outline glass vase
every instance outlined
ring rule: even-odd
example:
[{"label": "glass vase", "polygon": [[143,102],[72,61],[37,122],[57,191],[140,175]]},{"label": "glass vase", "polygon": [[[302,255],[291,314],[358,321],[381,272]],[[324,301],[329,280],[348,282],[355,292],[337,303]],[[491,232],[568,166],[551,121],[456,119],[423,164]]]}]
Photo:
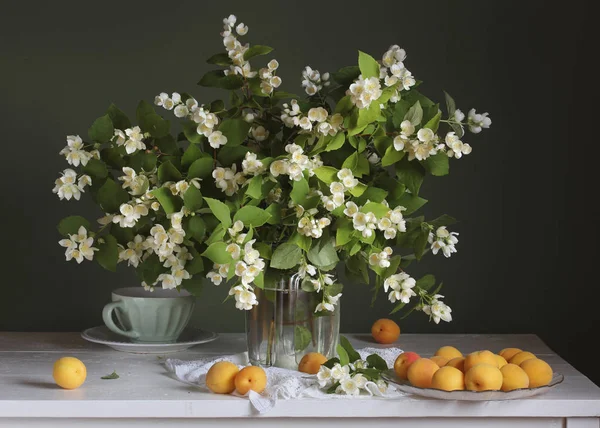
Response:
[{"label": "glass vase", "polygon": [[246,315],[246,330],[249,359],[251,364],[267,367],[279,367],[297,370],[298,364],[304,355],[310,352],[318,352],[329,358],[335,357],[339,337],[340,315],[340,302],[336,305],[334,311],[323,314],[315,314],[315,308],[321,301],[316,293],[303,291],[300,287],[301,278],[296,274],[282,276],[272,288],[254,289],[258,302]]}]

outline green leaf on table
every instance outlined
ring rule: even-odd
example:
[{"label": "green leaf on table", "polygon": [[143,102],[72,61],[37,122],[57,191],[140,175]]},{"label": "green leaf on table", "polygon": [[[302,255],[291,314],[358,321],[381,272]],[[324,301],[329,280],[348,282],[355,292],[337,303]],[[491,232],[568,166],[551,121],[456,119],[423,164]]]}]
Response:
[{"label": "green leaf on table", "polygon": [[348,354],[344,348],[341,344],[338,344],[336,348],[337,353],[340,361],[340,365],[343,366],[347,366],[350,362],[350,360]]},{"label": "green leaf on table", "polygon": [[251,226],[256,227],[263,226],[271,216],[268,212],[260,208],[248,205],[246,205],[236,212],[234,216],[234,222],[239,220],[243,222],[245,227]]},{"label": "green leaf on table", "polygon": [[231,254],[226,251],[227,244],[223,242],[216,242],[211,244],[210,244],[208,248],[201,255],[218,264],[226,264],[231,262],[232,260]]},{"label": "green leaf on table", "polygon": [[377,354],[370,354],[366,359],[367,362],[370,368],[373,368],[382,371],[388,370],[388,368],[387,364],[383,358]]},{"label": "green leaf on table", "polygon": [[380,73],[380,69],[379,65],[375,59],[371,56],[359,50],[359,55],[358,60],[360,72],[364,79],[372,77],[375,77],[379,79]]},{"label": "green leaf on table", "polygon": [[436,154],[429,157],[423,161],[423,165],[427,171],[431,174],[435,176],[443,176],[449,174],[449,158],[447,154],[442,152]]},{"label": "green leaf on table", "polygon": [[212,174],[214,161],[210,156],[205,155],[194,161],[190,166],[188,170],[187,176],[188,180],[193,178],[197,178],[204,179],[208,177]]},{"label": "green leaf on table", "polygon": [[354,82],[358,77],[361,73],[361,69],[357,66],[347,66],[340,69],[336,72],[332,73],[332,77],[334,81],[343,86],[348,86]]},{"label": "green leaf on table", "polygon": [[118,108],[117,108],[115,104],[111,104],[108,109],[107,113],[111,120],[115,129],[125,130],[131,127],[131,123],[129,119],[125,113]]},{"label": "green leaf on table", "polygon": [[152,191],[152,195],[156,198],[161,205],[166,214],[169,214],[180,211],[182,204],[181,199],[173,195],[169,188],[164,187],[160,187]]},{"label": "green leaf on table", "polygon": [[325,235],[317,240],[313,240],[313,244],[307,255],[308,259],[317,267],[326,267],[338,262],[339,260],[335,247],[335,239],[330,238]]},{"label": "green leaf on table", "polygon": [[290,197],[295,204],[299,205],[303,205],[309,191],[309,187],[308,182],[304,177],[300,180],[293,182],[292,190],[290,193]]},{"label": "green leaf on table", "polygon": [[228,55],[227,53],[224,52],[213,55],[206,60],[207,63],[217,65],[224,66],[228,66],[233,64],[232,60]]},{"label": "green leaf on table", "polygon": [[194,185],[190,185],[183,195],[184,204],[186,208],[187,208],[192,212],[199,210],[203,205],[203,198],[201,193],[199,189],[197,189]]},{"label": "green leaf on table", "polygon": [[[104,268],[112,272],[116,271],[117,264],[119,251],[117,240],[111,235],[106,235],[96,240],[95,244],[99,250],[94,254],[94,259]],[[98,241],[102,238],[105,242],[101,243]]]},{"label": "green leaf on table", "polygon": [[360,355],[353,347],[349,341],[345,336],[340,336],[339,338],[339,342],[342,347],[346,352],[350,363],[354,363],[356,361],[360,359]]},{"label": "green leaf on table", "polygon": [[220,130],[227,139],[227,146],[231,147],[240,145],[247,137],[249,129],[250,131],[251,124],[241,119],[225,119],[219,127],[219,132]]},{"label": "green leaf on table", "polygon": [[277,269],[290,269],[294,267],[301,261],[302,257],[302,252],[301,248],[294,244],[288,243],[284,243],[279,245],[272,254],[271,262],[270,263],[270,267]]},{"label": "green leaf on table", "polygon": [[130,201],[130,195],[109,177],[99,189],[96,196],[96,200],[105,213],[111,213],[118,212],[121,205]]},{"label": "green leaf on table", "polygon": [[166,161],[161,164],[158,169],[158,176],[159,182],[164,183],[170,181],[176,182],[182,180],[182,175],[180,171],[175,167],[171,161]]},{"label": "green leaf on table", "polygon": [[231,212],[228,206],[224,203],[216,199],[204,197],[205,200],[208,204],[210,209],[213,215],[220,221],[224,228],[228,228],[232,224],[231,217]]},{"label": "green leaf on table", "polygon": [[395,164],[396,170],[396,174],[400,182],[405,185],[408,190],[414,195],[418,195],[422,183],[425,175],[425,170],[421,164],[415,161],[408,161],[408,158],[405,157]]},{"label": "green leaf on table", "polygon": [[384,155],[381,160],[382,166],[386,167],[394,164],[398,162],[405,156],[405,152],[396,150],[394,146],[390,145],[387,149]]},{"label": "green leaf on table", "polygon": [[101,377],[101,379],[106,380],[118,379],[120,376],[115,372],[117,371],[113,371],[111,374],[107,375]]},{"label": "green leaf on table", "polygon": [[97,143],[106,143],[112,139],[114,135],[114,128],[113,123],[109,115],[107,114],[95,120],[91,127],[89,128],[88,133],[89,139]]},{"label": "green leaf on table", "polygon": [[408,111],[402,120],[407,120],[411,122],[415,126],[420,125],[423,118],[423,110],[420,101],[416,101]]},{"label": "green leaf on table", "polygon": [[189,232],[190,235],[199,242],[202,242],[206,234],[206,224],[200,215],[196,215],[189,218],[186,229],[186,234]]},{"label": "green leaf on table", "polygon": [[82,216],[70,216],[62,219],[59,223],[57,227],[58,230],[61,235],[66,237],[67,236],[77,234],[80,227],[83,226],[86,230],[90,231],[90,222]]},{"label": "green leaf on table", "polygon": [[273,51],[273,48],[268,46],[262,45],[253,45],[245,51],[243,58],[246,61],[256,56],[262,55],[266,55]]}]

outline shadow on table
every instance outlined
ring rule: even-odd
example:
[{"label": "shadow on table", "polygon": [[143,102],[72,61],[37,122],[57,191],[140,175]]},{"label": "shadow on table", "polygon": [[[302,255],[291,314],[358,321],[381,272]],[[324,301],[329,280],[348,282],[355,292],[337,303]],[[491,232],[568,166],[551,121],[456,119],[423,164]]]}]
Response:
[{"label": "shadow on table", "polygon": [[16,383],[21,384],[19,385],[30,386],[39,389],[39,388],[52,389],[61,389],[55,383],[51,382],[38,381],[24,380],[20,380],[15,382]]}]

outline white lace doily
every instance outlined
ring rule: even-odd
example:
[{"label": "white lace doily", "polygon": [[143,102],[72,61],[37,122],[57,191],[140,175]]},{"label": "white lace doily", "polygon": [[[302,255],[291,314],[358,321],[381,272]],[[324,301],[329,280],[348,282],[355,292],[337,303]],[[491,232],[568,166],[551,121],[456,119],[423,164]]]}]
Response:
[{"label": "white lace doily", "polygon": [[[364,399],[374,395],[384,398],[396,398],[406,394],[399,392],[392,384],[384,394],[376,388],[367,391],[369,395],[352,396],[336,394],[328,394],[320,389],[315,376],[293,370],[271,367],[266,369],[268,382],[265,390],[261,395],[251,390],[247,395],[254,408],[260,413],[265,413],[275,405],[278,399],[310,398],[329,399]],[[205,391],[209,391],[205,384],[205,376],[211,366],[220,361],[229,361],[241,367],[249,364],[247,352],[217,358],[213,356],[191,361],[186,361],[174,359],[167,359],[165,363],[167,370],[173,374],[175,378],[183,382],[196,386]],[[396,358],[403,351],[398,348],[387,348],[381,349],[369,347],[357,350],[363,360],[370,354],[378,354],[384,359],[391,369]],[[240,395],[234,392],[234,395]]]}]

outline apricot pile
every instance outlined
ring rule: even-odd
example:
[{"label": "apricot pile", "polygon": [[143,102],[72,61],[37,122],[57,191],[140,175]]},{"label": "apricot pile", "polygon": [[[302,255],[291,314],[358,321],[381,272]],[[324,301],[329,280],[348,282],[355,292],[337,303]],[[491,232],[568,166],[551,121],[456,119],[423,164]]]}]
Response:
[{"label": "apricot pile", "polygon": [[265,372],[261,367],[253,366],[248,366],[240,370],[237,365],[227,361],[222,361],[214,364],[209,370],[206,375],[206,385],[212,392],[220,394],[229,394],[236,390],[240,394],[244,395],[251,390],[260,393],[265,389],[267,382],[267,377]]},{"label": "apricot pile", "polygon": [[549,384],[553,375],[553,370],[546,362],[538,358],[532,353],[516,348],[506,348],[495,354],[488,350],[482,350],[470,353],[465,356],[457,349],[451,346],[442,346],[431,358],[423,358],[415,352],[404,352],[397,357],[394,366],[395,373],[402,379],[407,380],[414,386],[422,388],[433,388],[448,391],[462,390],[481,391],[497,390],[508,391],[524,388],[535,388]]}]

